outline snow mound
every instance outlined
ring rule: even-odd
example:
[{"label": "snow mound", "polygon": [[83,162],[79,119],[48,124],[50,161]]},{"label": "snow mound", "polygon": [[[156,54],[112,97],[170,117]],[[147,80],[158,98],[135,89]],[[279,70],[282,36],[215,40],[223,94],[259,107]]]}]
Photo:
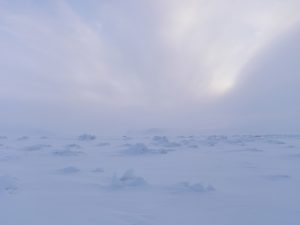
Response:
[{"label": "snow mound", "polygon": [[211,136],[207,136],[202,142],[202,144],[206,146],[210,146],[212,147],[217,145],[221,143],[227,142],[228,141],[228,137],[224,135],[209,135]]},{"label": "snow mound", "polygon": [[11,193],[15,191],[16,189],[17,191],[17,179],[13,177],[5,175],[6,176],[0,176],[0,193],[3,192],[7,192]]},{"label": "snow mound", "polygon": [[50,148],[51,146],[52,145],[42,144],[37,144],[35,145],[29,146],[24,148],[25,151],[38,151]]},{"label": "snow mound", "polygon": [[58,156],[77,156],[83,154],[83,152],[79,151],[72,150],[68,149],[64,149],[62,150],[57,150],[53,152],[53,155]]},{"label": "snow mound", "polygon": [[78,140],[83,141],[92,141],[96,139],[96,136],[95,135],[87,134],[83,134],[79,136],[78,139]]},{"label": "snow mound", "polygon": [[17,141],[24,141],[29,139],[29,137],[27,136],[22,136],[18,138],[17,137]]},{"label": "snow mound", "polygon": [[58,170],[59,173],[62,174],[74,174],[79,172],[80,171],[77,167],[69,166],[70,167],[65,167],[63,168]]},{"label": "snow mound", "polygon": [[190,148],[198,148],[199,146],[197,141],[192,138],[188,139],[185,139],[181,141],[181,143],[182,145],[187,147]]},{"label": "snow mound", "polygon": [[200,183],[190,184],[192,183],[186,182],[181,182],[174,185],[170,188],[171,191],[179,193],[201,193],[215,191],[215,188],[212,186],[211,185],[205,186]]},{"label": "snow mound", "polygon": [[154,136],[152,139],[153,143],[156,145],[162,146],[165,147],[179,147],[180,145],[179,143],[171,142],[170,142],[166,136]]},{"label": "snow mound", "polygon": [[128,148],[124,151],[127,153],[136,155],[134,154],[142,154],[151,153],[152,151],[152,150],[148,148],[145,144],[141,143],[135,143],[137,144],[129,145]]},{"label": "snow mound", "polygon": [[125,151],[124,149],[124,153],[131,155],[135,155],[152,154],[165,154],[169,152],[171,150],[165,149],[153,149],[148,147],[143,143],[135,143],[137,144],[129,145],[128,146],[128,147]]},{"label": "snow mound", "polygon": [[116,175],[113,176],[111,183],[111,185],[110,185],[112,189],[117,189],[130,188],[143,187],[147,186],[147,183],[144,178],[140,177],[135,175],[133,170],[127,170],[123,175],[119,177]]},{"label": "snow mound", "polygon": [[77,156],[81,154],[83,154],[83,152],[78,150],[83,148],[80,145],[76,144],[68,144],[70,145],[66,145],[64,149],[59,150],[55,150],[53,153],[54,155],[59,156]]},{"label": "snow mound", "polygon": [[104,171],[104,169],[102,168],[96,168],[92,170],[92,172],[97,173],[103,173]]},{"label": "snow mound", "polygon": [[122,137],[123,140],[127,141],[132,139],[132,138],[125,135],[125,136]]},{"label": "snow mound", "polygon": [[68,149],[81,149],[82,147],[80,145],[76,144],[68,144],[70,145],[66,145],[65,148]]},{"label": "snow mound", "polygon": [[97,143],[97,147],[103,147],[108,146],[111,144],[108,142],[103,142],[98,144]]},{"label": "snow mound", "polygon": [[286,142],[279,140],[270,139],[265,141],[267,142],[265,143],[277,145],[282,145],[286,144]]},{"label": "snow mound", "polygon": [[245,149],[244,150],[244,151],[251,152],[263,152],[263,150],[256,148],[247,148]]},{"label": "snow mound", "polygon": [[275,175],[267,175],[263,177],[265,178],[272,181],[281,181],[290,179],[290,176],[288,175],[277,174]]}]

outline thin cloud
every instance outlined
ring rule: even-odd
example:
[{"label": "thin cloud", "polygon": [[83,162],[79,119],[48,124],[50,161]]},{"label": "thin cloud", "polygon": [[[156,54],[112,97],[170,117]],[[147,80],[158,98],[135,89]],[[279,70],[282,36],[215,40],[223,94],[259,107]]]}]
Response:
[{"label": "thin cloud", "polygon": [[[206,123],[206,127],[229,126],[226,121],[210,122],[226,109],[221,107],[230,93],[236,93],[246,75],[245,70],[262,52],[267,51],[270,43],[286,33],[292,32],[300,21],[300,17],[297,10],[300,6],[299,1],[233,1],[198,1],[194,0],[180,1],[175,0],[155,1],[137,1],[133,0],[120,3],[109,1],[88,1],[84,3],[71,1],[54,1],[37,4],[33,2],[26,3],[2,1],[0,5],[0,28],[1,102],[6,103],[5,116],[26,104],[30,106],[23,120],[32,121],[35,115],[40,115],[41,121],[54,115],[56,121],[64,121],[64,116],[75,111],[72,123],[82,116],[91,121],[102,118],[98,121],[118,121],[126,127],[138,122],[140,126],[162,125],[169,126],[187,115],[202,114],[197,125]],[[46,110],[48,104],[58,106],[61,110]],[[84,120],[82,124],[90,122]],[[14,117],[8,119],[13,121]]]}]

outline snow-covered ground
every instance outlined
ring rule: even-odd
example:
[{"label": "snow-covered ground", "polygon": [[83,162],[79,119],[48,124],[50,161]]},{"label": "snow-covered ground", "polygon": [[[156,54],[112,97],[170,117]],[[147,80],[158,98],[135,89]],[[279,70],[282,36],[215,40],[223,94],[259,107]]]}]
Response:
[{"label": "snow-covered ground", "polygon": [[198,136],[140,136],[102,137],[85,134],[78,137],[40,137],[26,136],[18,137],[0,136],[0,225],[202,225],[300,225],[300,136],[276,135]]}]

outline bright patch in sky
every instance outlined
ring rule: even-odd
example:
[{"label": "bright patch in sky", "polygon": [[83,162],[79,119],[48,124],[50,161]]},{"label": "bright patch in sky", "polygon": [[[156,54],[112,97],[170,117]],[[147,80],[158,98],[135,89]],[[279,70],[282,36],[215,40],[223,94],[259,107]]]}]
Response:
[{"label": "bright patch in sky", "polygon": [[222,79],[222,77],[217,80],[213,80],[210,87],[213,94],[220,95],[224,94],[228,91],[230,91],[230,89],[234,87],[234,81],[229,79]]}]

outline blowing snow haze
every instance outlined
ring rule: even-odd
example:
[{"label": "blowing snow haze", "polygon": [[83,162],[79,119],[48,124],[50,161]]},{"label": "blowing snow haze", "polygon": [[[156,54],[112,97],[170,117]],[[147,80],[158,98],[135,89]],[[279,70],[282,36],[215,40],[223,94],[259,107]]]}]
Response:
[{"label": "blowing snow haze", "polygon": [[152,127],[176,129],[242,132],[254,132],[295,133],[300,131],[300,110],[299,97],[300,71],[299,67],[300,51],[300,0],[247,0],[243,1],[227,0],[191,0],[181,1],[177,0],[81,1],[10,1],[0,0],[0,123],[2,132],[23,130],[82,131],[110,131],[148,128]]},{"label": "blowing snow haze", "polygon": [[245,225],[299,225],[300,217],[299,196],[300,178],[300,0],[43,0],[0,0],[0,225]]}]

